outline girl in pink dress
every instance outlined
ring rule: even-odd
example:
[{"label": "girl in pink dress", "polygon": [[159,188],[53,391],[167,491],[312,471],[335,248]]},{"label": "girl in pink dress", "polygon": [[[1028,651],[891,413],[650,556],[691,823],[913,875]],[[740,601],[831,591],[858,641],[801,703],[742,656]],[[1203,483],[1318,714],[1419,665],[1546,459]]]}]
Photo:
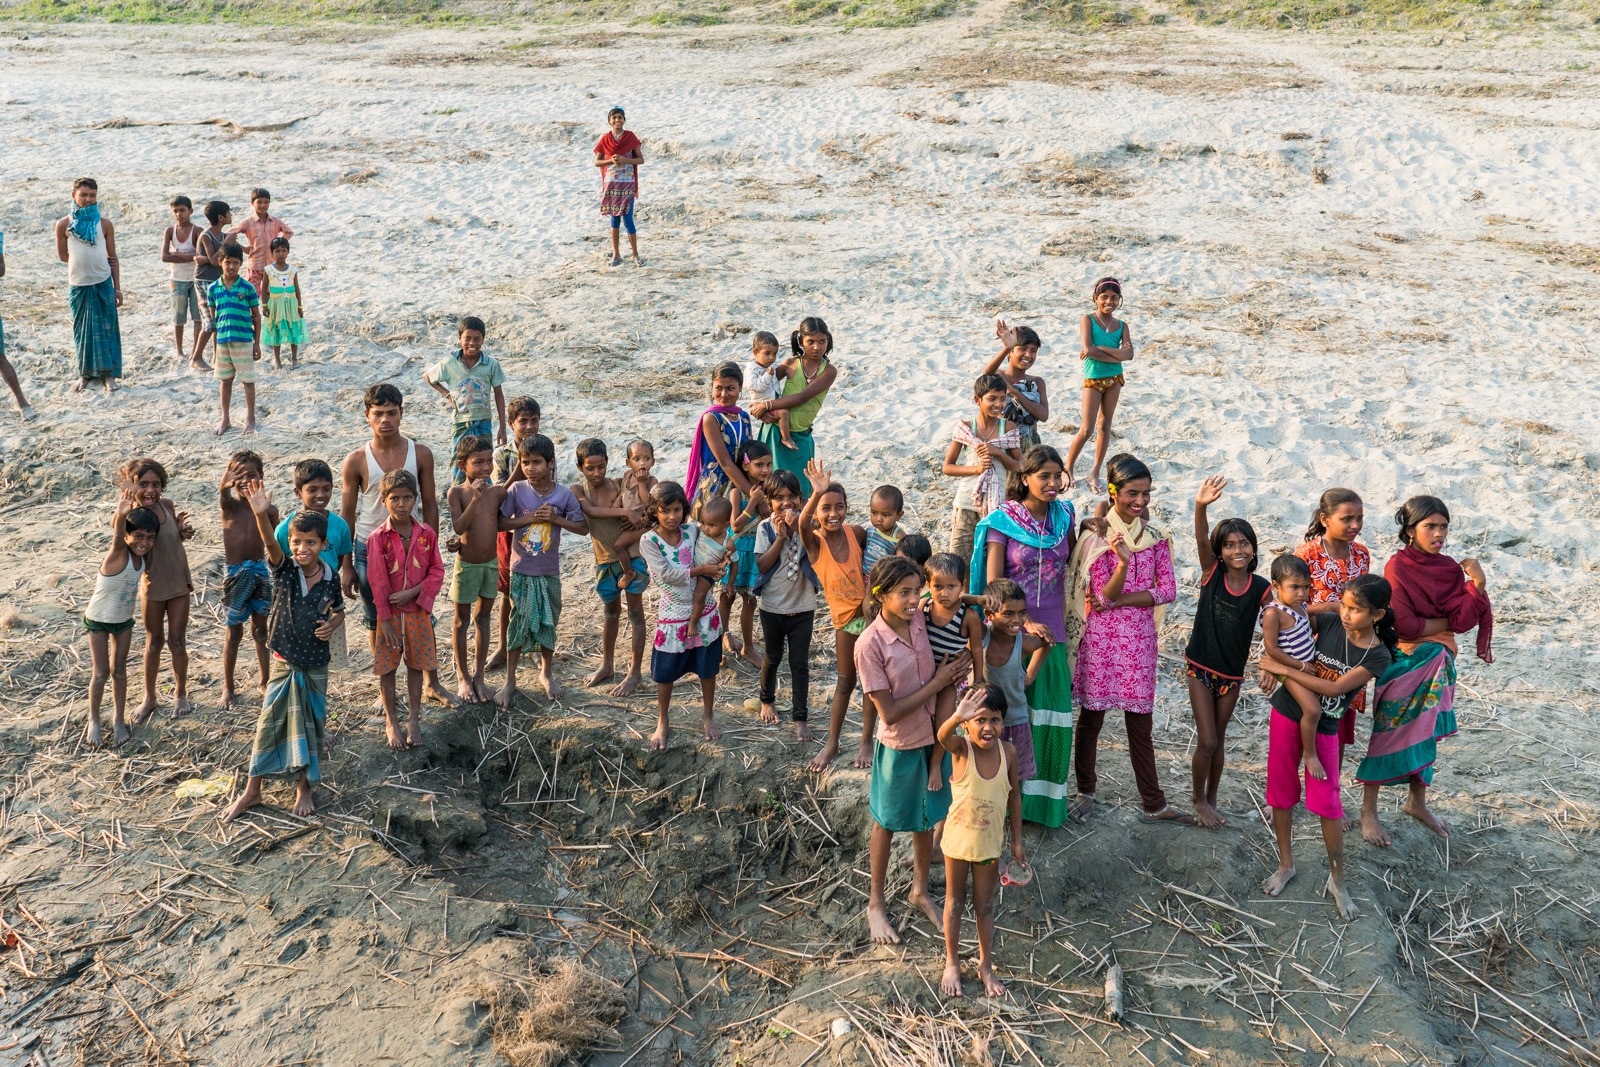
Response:
[{"label": "girl in pink dress", "polygon": [[1177,594],[1169,538],[1147,522],[1152,480],[1148,467],[1130,454],[1119,454],[1108,461],[1106,474],[1111,507],[1106,516],[1106,538],[1087,533],[1074,551],[1068,635],[1069,651],[1076,646],[1073,685],[1077,714],[1075,726],[1075,767],[1079,797],[1072,814],[1081,820],[1092,808],[1096,784],[1096,745],[1106,712],[1120,710],[1124,714],[1130,754],[1146,821],[1193,822],[1191,815],[1169,805],[1159,785],[1153,747],[1152,726],[1160,620]]}]

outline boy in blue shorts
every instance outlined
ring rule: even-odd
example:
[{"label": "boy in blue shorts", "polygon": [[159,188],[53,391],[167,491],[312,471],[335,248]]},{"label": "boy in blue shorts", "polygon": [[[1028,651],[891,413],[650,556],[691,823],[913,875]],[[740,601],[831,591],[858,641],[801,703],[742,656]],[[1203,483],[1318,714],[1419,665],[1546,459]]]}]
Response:
[{"label": "boy in blue shorts", "polygon": [[582,479],[571,487],[587,520],[595,559],[596,590],[604,606],[601,666],[586,680],[586,686],[593,688],[614,677],[614,654],[621,621],[622,598],[626,596],[630,625],[632,659],[629,674],[610,691],[613,696],[629,696],[639,686],[646,636],[646,623],[642,596],[649,583],[648,570],[636,544],[643,529],[635,526],[631,512],[623,506],[620,480],[607,477],[608,455],[604,442],[594,437],[579,442],[575,454]]},{"label": "boy in blue shorts", "polygon": [[[459,347],[456,353],[428,368],[424,374],[425,381],[452,405],[454,419],[453,442],[457,445],[468,435],[490,440],[494,432],[493,415],[498,414],[499,429],[497,441],[503,445],[507,439],[506,407],[503,388],[506,377],[499,363],[482,352],[486,329],[482,320],[474,315],[461,318],[458,328]],[[453,484],[460,485],[466,478],[458,463],[454,468]]]},{"label": "boy in blue shorts", "polygon": [[[259,664],[262,689],[266,686],[270,671],[267,636],[267,617],[272,605],[272,576],[265,561],[265,548],[257,527],[256,517],[245,495],[248,486],[263,481],[264,460],[253,451],[243,450],[233,453],[219,485],[225,567],[223,605],[226,611],[226,633],[224,651],[223,710],[231,708],[235,700],[234,676],[245,623],[249,622]],[[268,516],[275,525],[279,518],[277,508],[269,505]]]}]

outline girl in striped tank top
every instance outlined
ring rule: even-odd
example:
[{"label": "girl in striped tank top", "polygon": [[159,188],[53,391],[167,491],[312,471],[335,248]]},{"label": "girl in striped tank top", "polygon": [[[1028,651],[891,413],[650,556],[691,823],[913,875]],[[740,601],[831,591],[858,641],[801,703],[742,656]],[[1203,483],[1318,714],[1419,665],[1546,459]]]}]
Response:
[{"label": "girl in striped tank top", "polygon": [[1306,561],[1290,553],[1282,553],[1274,559],[1271,568],[1272,600],[1262,612],[1263,656],[1271,655],[1278,660],[1294,664],[1303,669],[1313,661],[1315,654],[1315,639],[1305,607],[1311,591],[1311,573]]},{"label": "girl in striped tank top", "polygon": [[[931,556],[926,567],[927,585],[922,603],[928,640],[936,662],[953,657],[966,649],[972,656],[972,685],[984,685],[983,643],[985,631],[980,610],[972,606],[971,601],[981,602],[982,598],[965,595],[968,567],[961,557],[949,552]],[[939,729],[955,710],[958,687],[950,687],[937,695],[935,711],[935,731]],[[939,761],[931,761],[928,789],[937,790],[942,787]]]}]

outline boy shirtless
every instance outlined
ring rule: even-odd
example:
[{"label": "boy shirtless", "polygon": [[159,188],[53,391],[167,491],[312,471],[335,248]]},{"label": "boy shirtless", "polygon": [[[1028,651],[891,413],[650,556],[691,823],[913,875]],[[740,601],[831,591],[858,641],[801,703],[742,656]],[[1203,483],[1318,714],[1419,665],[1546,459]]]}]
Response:
[{"label": "boy shirtless", "polygon": [[[576,457],[582,479],[571,487],[587,520],[595,559],[596,589],[604,606],[601,665],[585,682],[591,689],[614,677],[615,647],[620,628],[622,603],[625,596],[630,621],[631,661],[629,674],[610,691],[612,696],[629,696],[640,684],[646,633],[643,594],[649,583],[648,571],[635,543],[643,525],[635,526],[636,513],[625,506],[620,481],[607,477],[608,453],[603,440],[588,437],[577,445]],[[628,530],[636,531],[634,546],[618,547],[619,535]]]},{"label": "boy shirtless", "polygon": [[[448,497],[454,535],[446,541],[446,548],[457,556],[451,583],[451,598],[454,605],[453,646],[458,679],[458,696],[465,702],[487,702],[493,697],[483,678],[488,652],[494,603],[498,592],[498,564],[496,548],[500,508],[506,489],[489,481],[493,470],[493,446],[489,437],[468,434],[457,443],[455,465],[464,473],[465,483],[451,488]],[[474,670],[467,670],[467,630],[475,623],[476,635]]]},{"label": "boy shirtless", "polygon": [[[354,550],[349,562],[340,573],[345,596],[361,598],[364,621],[376,655],[378,617],[367,576],[367,538],[389,518],[378,489],[385,473],[404,468],[416,479],[419,489],[415,515],[431,528],[438,530],[438,510],[434,479],[434,458],[430,448],[401,435],[400,428],[403,412],[403,394],[389,382],[370,386],[363,397],[364,413],[372,434],[372,441],[348,454],[342,465],[341,516],[354,533]],[[444,706],[457,707],[459,700],[443,691],[435,669],[425,673],[424,697]]]},{"label": "boy shirtless", "polygon": [[[226,613],[222,709],[231,709],[236,699],[234,676],[245,623],[249,622],[259,664],[262,692],[266,686],[270,670],[266,623],[272,600],[271,573],[265,561],[265,548],[257,526],[256,516],[244,494],[250,485],[263,481],[264,460],[251,450],[234,452],[223,474],[219,489],[225,564],[223,603]],[[274,527],[280,519],[277,507],[269,504],[266,513]]]}]

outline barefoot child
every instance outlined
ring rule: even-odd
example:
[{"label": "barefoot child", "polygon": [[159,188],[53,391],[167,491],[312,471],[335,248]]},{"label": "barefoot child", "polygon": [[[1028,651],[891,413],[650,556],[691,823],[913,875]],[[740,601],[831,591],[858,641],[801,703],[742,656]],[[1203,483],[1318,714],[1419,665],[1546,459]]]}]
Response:
[{"label": "barefoot child", "polygon": [[208,288],[206,296],[215,330],[215,354],[214,372],[221,385],[221,418],[214,432],[220,436],[231,429],[230,409],[233,386],[236,380],[242,385],[246,402],[246,423],[242,432],[248,434],[256,433],[255,408],[255,362],[261,359],[260,339],[261,331],[260,301],[255,288],[240,275],[245,253],[235,244],[227,244],[221,253],[223,275]]},{"label": "barefoot child", "polygon": [[[695,580],[690,618],[698,619],[704,614],[706,601],[719,585],[733,559],[734,540],[730,532],[733,514],[731,502],[725,497],[714,497],[704,501],[697,526],[699,532],[696,539],[694,561],[696,566],[721,564],[716,583],[706,576]],[[721,611],[721,597],[717,606]]]},{"label": "barefoot child", "polygon": [[[223,593],[226,627],[222,708],[231,709],[235,699],[234,675],[245,623],[249,623],[260,670],[260,688],[264,691],[270,670],[266,637],[267,615],[271,608],[271,573],[264,561],[265,549],[256,527],[255,517],[244,495],[247,486],[263,481],[264,465],[260,455],[243,449],[233,454],[221,480],[219,491],[225,564]],[[269,516],[275,526],[279,517],[276,507],[272,507]]]},{"label": "barefoot child", "polygon": [[[432,618],[433,603],[443,584],[443,565],[435,529],[413,517],[417,494],[416,478],[403,469],[385,474],[378,491],[390,517],[368,537],[368,577],[378,617],[378,638],[374,652],[373,673],[379,677],[389,745],[393,750],[414,747],[420,743],[420,714],[425,672],[437,671],[437,650]],[[402,735],[397,715],[396,671],[403,660],[407,669],[409,729]]]},{"label": "barefoot child", "polygon": [[653,528],[644,534],[640,544],[652,579],[661,589],[649,674],[657,685],[658,721],[650,740],[651,749],[665,750],[670,732],[669,711],[673,686],[684,674],[693,673],[700,681],[703,709],[703,737],[710,742],[722,735],[714,720],[715,681],[722,662],[722,622],[715,600],[697,616],[692,614],[693,586],[699,579],[719,580],[727,562],[695,563],[695,550],[701,533],[694,524],[685,522],[689,501],[682,487],[673,482],[658,482],[649,494]]},{"label": "barefoot child", "polygon": [[136,506],[155,512],[160,522],[156,540],[146,559],[142,597],[142,617],[146,633],[144,660],[144,699],[132,716],[133,725],[142,726],[158,705],[157,683],[163,646],[169,647],[175,687],[174,716],[182,717],[192,710],[187,697],[187,631],[193,587],[185,545],[195,534],[187,513],[178,511],[174,503],[163,495],[169,481],[163,465],[151,458],[140,458],[130,461],[122,470],[123,481],[133,485]]},{"label": "barefoot child", "polygon": [[[465,483],[449,489],[448,500],[454,534],[445,545],[456,557],[450,592],[454,610],[452,642],[458,679],[458,698],[470,702],[486,702],[493,698],[483,678],[489,650],[493,611],[498,589],[498,565],[495,546],[498,535],[499,511],[506,489],[489,481],[493,466],[492,442],[486,437],[467,435],[457,443],[455,465],[465,473]],[[473,669],[468,670],[467,635],[475,620],[477,636]]]},{"label": "barefoot child", "polygon": [[262,343],[272,347],[275,367],[281,367],[281,345],[288,344],[291,348],[291,369],[297,367],[298,348],[305,340],[302,296],[298,280],[298,272],[291,269],[288,264],[290,245],[286,238],[279,237],[272,240],[269,248],[272,261],[264,270],[266,288],[265,321]]},{"label": "barefoot child", "polygon": [[755,547],[758,524],[772,515],[762,487],[773,469],[772,452],[766,445],[756,440],[748,440],[740,446],[734,457],[751,488],[748,494],[735,485],[730,490],[728,498],[734,510],[734,551],[724,582],[719,604],[724,622],[728,626],[735,597],[740,600],[740,637],[727,636],[730,646],[757,670],[763,667],[764,653],[755,647],[753,630],[757,601],[754,588],[759,572]]},{"label": "barefoot child", "polygon": [[196,248],[199,228],[192,223],[192,201],[186,196],[174,196],[170,203],[174,224],[165,230],[162,238],[161,261],[170,265],[170,282],[176,352],[181,361],[184,357],[184,327],[191,318],[195,337],[194,353],[189,364],[195,369],[209,370],[200,358],[201,335],[204,329],[196,280]]},{"label": "barefoot child", "polygon": [[1272,596],[1262,610],[1261,621],[1263,640],[1263,653],[1281,662],[1287,662],[1299,669],[1312,661],[1315,641],[1310,617],[1305,609],[1311,581],[1309,569],[1303,560],[1290,554],[1284,553],[1275,557],[1270,568]]},{"label": "barefoot child", "polygon": [[801,500],[799,481],[792,472],[775,470],[763,482],[763,494],[770,507],[770,518],[758,526],[755,544],[757,575],[752,587],[758,597],[764,649],[759,695],[761,721],[771,724],[779,722],[775,707],[778,672],[787,653],[791,679],[791,715],[799,741],[808,742],[815,738],[809,727],[809,658],[820,584],[799,535]]},{"label": "barefoot child", "polygon": [[[1357,540],[1364,523],[1364,507],[1360,496],[1351,489],[1336,487],[1325,490],[1312,514],[1304,542],[1295,549],[1295,555],[1306,561],[1311,573],[1311,590],[1306,609],[1308,614],[1338,611],[1344,587],[1352,578],[1370,572],[1370,551]],[[1356,741],[1356,721],[1366,710],[1365,689],[1357,694],[1341,724],[1339,737],[1341,746],[1348,747]]]},{"label": "barefoot child", "polygon": [[1303,764],[1306,809],[1320,817],[1330,870],[1326,888],[1343,919],[1354,919],[1358,910],[1344,883],[1343,818],[1339,781],[1341,753],[1337,738],[1340,717],[1355,693],[1388,668],[1397,646],[1389,583],[1370,574],[1353,580],[1346,588],[1338,616],[1323,612],[1315,618],[1315,649],[1311,662],[1295,664],[1264,652],[1262,659],[1263,672],[1283,674],[1284,680],[1271,699],[1267,794],[1279,855],[1279,869],[1262,883],[1265,894],[1277,897],[1296,873],[1292,855],[1292,816],[1301,794]]},{"label": "barefoot child", "polygon": [[[878,726],[871,766],[869,804],[872,820],[870,843],[870,892],[867,914],[870,938],[877,944],[897,944],[901,937],[887,914],[886,884],[893,834],[913,834],[913,877],[909,900],[936,928],[944,919],[927,894],[933,827],[945,818],[951,803],[949,756],[938,751],[933,721],[937,695],[968,674],[972,665],[966,652],[937,666],[928,641],[924,617],[918,604],[925,577],[920,567],[904,557],[892,556],[878,562],[868,579],[874,618],[853,647],[867,702],[872,702]],[[930,763],[942,755],[942,788],[929,791]]]},{"label": "barefoot child", "polygon": [[1407,783],[1409,794],[1401,810],[1442,839],[1451,835],[1448,823],[1429,808],[1427,800],[1439,740],[1455,734],[1457,727],[1453,706],[1458,650],[1456,636],[1477,629],[1476,651],[1481,662],[1492,663],[1492,612],[1484,569],[1476,559],[1456,560],[1443,552],[1449,535],[1450,515],[1445,502],[1431,495],[1410,497],[1396,513],[1399,540],[1404,547],[1386,562],[1384,574],[1393,592],[1393,616],[1401,643],[1392,671],[1381,677],[1374,695],[1373,731],[1369,748],[1355,775],[1364,787],[1362,826],[1364,839],[1383,848],[1392,843],[1377,817],[1377,798],[1381,785]]},{"label": "barefoot child", "polygon": [[999,879],[999,859],[1009,823],[1012,862],[1027,865],[1021,837],[1021,799],[1017,750],[1002,735],[1007,696],[996,686],[973,686],[937,733],[938,744],[952,756],[951,797],[943,838],[946,878],[943,924],[947,959],[941,982],[942,992],[951,997],[963,996],[959,963],[960,933],[970,871],[973,908],[979,943],[978,975],[989,998],[1006,995],[1006,989],[993,973],[994,896]]},{"label": "barefoot child", "polygon": [[[863,552],[863,567],[867,573],[882,558],[896,553],[898,545],[904,533],[899,526],[904,510],[904,495],[898,487],[885,484],[876,488],[869,499],[869,526],[866,530],[866,545]],[[925,563],[925,559],[917,562]]]},{"label": "barefoot child", "polygon": [[[542,411],[536,399],[521,395],[511,399],[507,407],[507,417],[511,432],[511,443],[498,445],[494,454],[494,484],[504,486],[522,479],[519,451],[521,441],[539,432]],[[500,531],[496,540],[500,602],[497,649],[487,666],[490,671],[503,668],[506,657],[506,637],[511,614],[510,589],[510,565],[513,535],[510,531]]]},{"label": "barefoot child", "polygon": [[587,536],[588,527],[579,504],[572,491],[556,482],[554,446],[549,439],[537,433],[521,441],[520,464],[525,479],[508,485],[500,510],[499,529],[515,531],[511,572],[511,597],[513,608],[507,639],[506,682],[495,698],[498,707],[508,709],[516,693],[516,676],[522,652],[537,653],[541,656],[540,679],[548,700],[559,700],[564,691],[554,680],[555,639],[562,603],[559,558],[561,531]]},{"label": "barefoot child", "polygon": [[257,517],[259,534],[265,546],[273,573],[269,644],[273,652],[272,671],[256,729],[246,787],[221,818],[225,824],[260,803],[263,777],[298,772],[293,813],[303,819],[314,812],[311,783],[320,780],[320,756],[325,747],[328,638],[342,626],[344,609],[337,572],[320,556],[326,547],[324,515],[305,509],[289,520],[290,553],[284,553],[273,536],[271,494],[258,482],[249,487],[248,500]]},{"label": "barefoot child", "polygon": [[1123,365],[1134,358],[1134,350],[1128,325],[1113,316],[1123,300],[1120,284],[1115,278],[1103,278],[1096,282],[1092,294],[1096,312],[1082,317],[1080,327],[1083,362],[1082,415],[1078,429],[1070,446],[1066,466],[1068,487],[1078,484],[1074,475],[1075,465],[1092,432],[1096,433],[1095,459],[1090,478],[1090,489],[1097,494],[1101,491],[1100,476],[1110,441],[1112,419],[1125,381]]},{"label": "barefoot child", "polygon": [[[328,510],[334,488],[333,473],[326,462],[316,457],[297,462],[293,472],[294,491],[301,507],[283,519],[276,528],[275,535],[281,551],[286,555],[290,554],[288,538],[290,520],[300,511],[322,515],[326,523],[325,544],[320,557],[340,576],[352,563],[354,544],[351,529],[341,516]],[[348,653],[344,628],[340,625],[329,638],[330,667],[348,668]]]},{"label": "barefoot child", "polygon": [[1005,499],[1008,472],[1019,469],[1021,457],[1017,428],[1002,417],[1008,394],[1006,382],[997,375],[987,374],[975,379],[974,398],[978,410],[975,419],[956,421],[944,460],[943,473],[958,479],[953,508],[950,551],[965,561],[970,561],[973,549],[973,536],[978,523]]},{"label": "barefoot child", "polygon": [[621,264],[619,245],[619,227],[626,230],[634,266],[645,266],[639,254],[634,215],[634,208],[638,191],[637,167],[642,163],[642,143],[633,132],[626,129],[626,117],[622,107],[614,107],[608,112],[607,119],[610,129],[594,147],[595,165],[600,168],[602,183],[601,214],[609,218],[612,257],[609,264],[614,267]]},{"label": "barefoot child", "polygon": [[1002,416],[1018,428],[1020,449],[1024,450],[1041,442],[1036,426],[1049,419],[1049,405],[1045,380],[1029,373],[1036,362],[1041,344],[1038,334],[1028,326],[1010,327],[1002,320],[996,320],[996,335],[1002,343],[1001,352],[989,360],[982,373],[986,375],[996,374],[1006,382],[1008,393]]},{"label": "barefoot child", "polygon": [[[630,629],[630,668],[625,678],[610,690],[611,696],[629,696],[640,686],[646,625],[643,595],[649,584],[649,571],[636,544],[645,527],[634,525],[636,514],[624,506],[620,481],[607,476],[609,460],[606,446],[599,438],[586,438],[577,444],[576,457],[581,479],[570,487],[578,500],[587,524],[595,559],[596,591],[605,607],[602,628],[602,660],[599,668],[586,679],[586,687],[593,688],[615,677],[615,650],[620,628],[623,602],[626,598]],[[619,547],[619,540],[625,532],[632,533],[633,544]]]},{"label": "barefoot child", "polygon": [[[777,361],[778,340],[771,332],[761,331],[754,334],[752,341],[752,359],[745,369],[745,379],[752,401],[774,401],[779,395],[784,381],[793,373],[796,363],[794,358]],[[785,448],[797,449],[791,434],[789,409],[780,409],[777,416],[780,438]]]},{"label": "barefoot child", "polygon": [[861,561],[866,536],[859,526],[847,524],[848,506],[845,489],[813,458],[805,470],[813,490],[799,517],[798,533],[827,603],[834,628],[837,678],[830,710],[829,735],[823,750],[808,764],[813,774],[823,771],[837,755],[846,712],[857,683],[854,652],[857,639],[867,625],[866,610],[867,584]]},{"label": "barefoot child", "polygon": [[119,746],[130,738],[125,716],[127,685],[126,668],[139,589],[149,552],[155,543],[160,524],[156,512],[136,506],[134,489],[125,487],[113,515],[113,542],[97,573],[94,589],[84,613],[84,624],[89,637],[93,669],[89,690],[89,712],[88,743],[95,748],[103,744],[100,710],[107,680],[112,681],[114,743]]},{"label": "barefoot child", "polygon": [[[499,426],[498,441],[503,445],[507,437],[506,419],[507,413],[503,387],[506,378],[500,363],[482,352],[486,331],[485,323],[476,316],[465,316],[458,323],[458,352],[425,370],[424,380],[451,404],[454,418],[453,443],[469,435],[489,439],[494,432],[493,417],[498,414]],[[464,476],[458,465],[453,474],[453,484],[460,484]]]},{"label": "barefoot child", "polygon": [[1258,617],[1272,587],[1267,579],[1255,573],[1258,559],[1257,537],[1251,525],[1243,519],[1229,517],[1211,529],[1206,508],[1219,499],[1228,481],[1218,475],[1205,478],[1195,498],[1194,533],[1202,580],[1193,628],[1186,651],[1188,692],[1198,734],[1191,764],[1196,822],[1211,830],[1227,824],[1217,807],[1217,793],[1225,760],[1225,734],[1239,697]]}]

